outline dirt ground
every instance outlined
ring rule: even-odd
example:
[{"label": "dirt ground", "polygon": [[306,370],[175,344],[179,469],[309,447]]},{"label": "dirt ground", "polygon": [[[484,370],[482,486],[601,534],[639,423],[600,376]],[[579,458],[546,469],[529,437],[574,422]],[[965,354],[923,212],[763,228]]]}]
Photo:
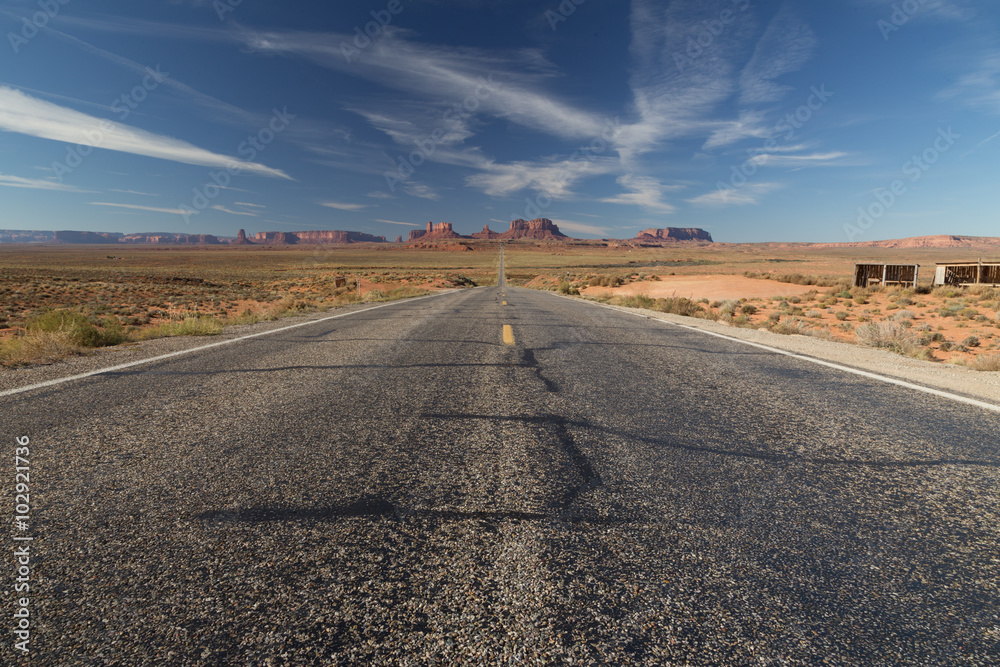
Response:
[{"label": "dirt ground", "polygon": [[727,275],[682,276],[662,275],[659,281],[647,280],[632,282],[615,288],[591,287],[580,290],[583,295],[597,297],[622,297],[644,295],[653,298],[685,297],[698,302],[702,307],[716,315],[722,315],[727,305],[732,315],[730,321],[743,327],[758,328],[767,326],[770,321],[789,320],[801,327],[802,333],[831,340],[853,343],[857,341],[855,329],[866,322],[889,320],[902,322],[919,337],[931,339],[924,345],[933,360],[966,364],[976,356],[1000,352],[1000,303],[995,292],[978,293],[960,288],[938,288],[928,295],[898,288],[876,291],[809,286]]},{"label": "dirt ground", "polygon": [[761,279],[754,279],[730,275],[697,275],[673,276],[660,276],[660,281],[643,281],[631,283],[614,289],[605,287],[590,287],[580,291],[583,295],[594,296],[627,295],[632,296],[643,294],[653,298],[683,297],[695,300],[700,298],[717,299],[733,299],[799,295],[808,292],[813,287]]}]

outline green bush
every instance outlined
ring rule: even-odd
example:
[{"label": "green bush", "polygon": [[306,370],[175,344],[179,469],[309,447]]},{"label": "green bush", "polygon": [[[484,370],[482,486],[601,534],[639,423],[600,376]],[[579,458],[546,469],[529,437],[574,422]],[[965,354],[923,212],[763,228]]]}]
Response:
[{"label": "green bush", "polygon": [[29,320],[26,327],[29,334],[36,333],[43,333],[64,334],[68,342],[79,347],[92,348],[113,345],[123,342],[126,338],[126,334],[117,318],[110,318],[101,322],[105,325],[100,328],[86,316],[78,312],[63,310],[50,310]]}]

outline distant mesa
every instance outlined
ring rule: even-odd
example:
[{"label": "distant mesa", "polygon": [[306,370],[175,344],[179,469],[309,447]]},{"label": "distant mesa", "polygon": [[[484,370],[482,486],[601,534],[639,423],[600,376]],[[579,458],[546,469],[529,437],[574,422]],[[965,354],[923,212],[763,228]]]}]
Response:
[{"label": "distant mesa", "polygon": [[[61,231],[55,232],[12,230],[0,230],[0,243],[114,244],[151,245],[210,245],[227,244],[237,246],[265,245],[387,243],[387,238],[361,232],[337,230],[277,231],[261,231],[249,236],[244,229],[240,229],[235,237],[220,237],[204,234],[162,233],[138,233],[130,234],[81,231]],[[482,240],[558,242],[581,242],[563,234],[552,220],[545,218],[529,220],[517,219],[510,222],[509,229],[502,232],[494,231],[486,224],[480,232],[465,236],[457,233],[450,222],[426,222],[426,228],[411,231],[406,241],[402,236],[395,237],[395,243],[426,244],[438,244],[442,247],[469,247],[454,242],[462,240]],[[604,239],[594,242],[617,247],[621,245],[628,246],[665,245],[684,242],[713,243],[711,235],[706,231],[695,228],[652,228],[641,231],[635,238],[626,240]],[[962,237],[930,237],[928,241],[917,241],[918,245],[901,247],[922,247],[926,244],[942,243],[944,239],[952,239],[951,246],[962,245]]]},{"label": "distant mesa", "polygon": [[250,240],[253,244],[268,245],[297,244],[340,244],[363,243],[386,243],[386,236],[376,236],[360,232],[333,230],[310,230],[306,231],[286,232],[258,232]]},{"label": "distant mesa", "polygon": [[550,220],[545,218],[541,218],[528,221],[521,219],[517,219],[511,222],[510,229],[499,236],[499,238],[507,240],[523,239],[546,240],[562,240],[570,238],[560,232],[557,225]]},{"label": "distant mesa", "polygon": [[465,238],[453,231],[452,224],[444,222],[435,224],[429,221],[426,226],[426,230],[414,230],[409,233],[408,242],[435,240],[458,239]]},{"label": "distant mesa", "polygon": [[637,235],[635,240],[642,242],[651,243],[690,241],[703,241],[711,243],[713,240],[710,234],[702,229],[694,228],[654,228],[646,229],[642,231]]},{"label": "distant mesa", "polygon": [[[139,233],[133,234],[121,235],[117,240],[118,243],[132,244],[189,244],[216,245],[222,243],[220,239],[213,235],[198,234],[194,235],[188,234],[164,233]],[[97,241],[100,243],[105,243],[108,241]]]},{"label": "distant mesa", "polygon": [[119,233],[104,233],[81,231],[75,231],[63,230],[65,231],[55,231],[53,239],[54,243],[79,244],[103,244],[116,243],[123,235]]},{"label": "distant mesa", "polygon": [[66,231],[55,231],[51,242],[59,244],[180,244],[188,245],[203,244],[219,244],[223,242],[217,236],[201,234],[155,233],[138,233],[134,234],[106,233],[82,231]]}]

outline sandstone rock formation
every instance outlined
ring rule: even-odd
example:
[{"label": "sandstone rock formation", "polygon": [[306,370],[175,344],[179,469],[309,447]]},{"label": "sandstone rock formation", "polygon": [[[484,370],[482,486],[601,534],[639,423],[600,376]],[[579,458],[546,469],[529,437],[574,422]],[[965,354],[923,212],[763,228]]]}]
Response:
[{"label": "sandstone rock formation", "polygon": [[435,224],[428,221],[426,230],[414,230],[410,232],[408,242],[448,239],[459,239],[465,238],[454,232],[452,228],[452,224],[443,222]]},{"label": "sandstone rock formation", "polygon": [[501,234],[497,232],[490,230],[489,226],[485,225],[483,231],[475,233],[471,235],[471,238],[476,239],[485,239],[489,240],[501,238]]},{"label": "sandstone rock formation", "polygon": [[252,237],[251,241],[256,244],[272,245],[289,244],[344,244],[369,242],[374,243],[385,243],[387,239],[383,236],[376,236],[360,232],[333,230],[306,230],[308,231],[284,232],[258,232]]},{"label": "sandstone rock formation", "polygon": [[562,234],[557,227],[551,220],[544,218],[540,218],[529,221],[518,219],[511,222],[510,229],[502,234],[497,238],[508,240],[519,239],[550,240],[561,240],[570,238]]},{"label": "sandstone rock formation", "polygon": [[701,229],[695,228],[665,228],[661,229],[653,228],[642,230],[635,238],[642,242],[657,242],[700,241],[713,242],[711,235],[707,232]]},{"label": "sandstone rock formation", "polygon": [[248,240],[244,229],[239,229],[236,240],[231,241],[231,245],[252,245],[251,241]]},{"label": "sandstone rock formation", "polygon": [[172,233],[136,233],[124,235],[117,239],[119,243],[130,244],[219,244],[222,242],[215,235]]},{"label": "sandstone rock formation", "polygon": [[396,243],[403,243],[403,237],[400,235],[398,235],[395,240]]},{"label": "sandstone rock formation", "polygon": [[119,233],[103,233],[83,231],[70,231],[56,231],[53,238],[54,242],[58,243],[79,244],[99,244],[116,243],[118,239],[123,236]]}]

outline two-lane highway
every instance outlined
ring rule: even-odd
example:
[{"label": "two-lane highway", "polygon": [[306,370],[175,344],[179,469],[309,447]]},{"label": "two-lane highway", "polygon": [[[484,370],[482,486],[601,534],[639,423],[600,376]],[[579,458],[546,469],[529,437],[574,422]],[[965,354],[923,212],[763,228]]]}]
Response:
[{"label": "two-lane highway", "polygon": [[[32,665],[471,664],[566,662],[574,664],[995,664],[1000,651],[1000,500],[998,490],[1000,415],[691,331],[535,291],[498,285],[405,302],[149,364],[1,398],[4,442],[31,437],[34,534]],[[12,521],[13,485],[1,489],[5,512]],[[18,657],[8,641],[0,654],[11,663]]]}]

